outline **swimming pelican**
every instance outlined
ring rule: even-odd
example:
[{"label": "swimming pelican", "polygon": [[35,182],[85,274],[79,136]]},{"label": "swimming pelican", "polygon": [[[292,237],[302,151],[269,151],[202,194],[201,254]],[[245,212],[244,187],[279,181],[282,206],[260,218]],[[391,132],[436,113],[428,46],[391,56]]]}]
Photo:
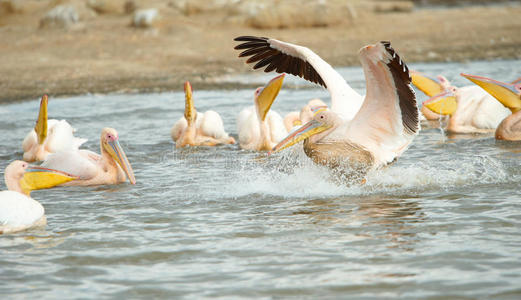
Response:
[{"label": "swimming pelican", "polygon": [[48,96],[44,95],[41,100],[39,113],[36,125],[26,136],[23,141],[22,146],[24,152],[23,159],[28,162],[43,161],[51,153],[67,150],[77,150],[87,139],[73,137],[74,130],[68,122],[64,120],[58,120],[52,119],[48,120]]},{"label": "swimming pelican", "polygon": [[265,87],[257,88],[254,94],[254,106],[247,107],[241,111],[237,119],[237,125],[240,147],[243,149],[259,151],[266,151],[270,150],[281,140],[287,135],[287,131],[284,125],[283,120],[278,113],[270,109],[282,86],[284,74],[271,79]]},{"label": "swimming pelican", "polygon": [[60,171],[36,166],[29,165],[27,162],[18,160],[11,163],[5,169],[4,179],[8,190],[0,192],[0,234],[10,233],[24,230],[33,227],[46,225],[46,220],[44,208],[40,203],[30,197],[30,192],[34,190],[48,188],[76,179],[76,177]]},{"label": "swimming pelican", "polygon": [[411,80],[406,66],[388,42],[365,46],[360,51],[360,59],[365,73],[367,93],[363,102],[360,95],[352,90],[337,72],[317,55],[307,48],[267,38],[245,36],[234,39],[243,43],[234,48],[239,49],[248,49],[239,56],[253,56],[246,62],[254,62],[260,60],[253,68],[256,69],[267,65],[266,71],[289,72],[327,87],[331,94],[332,100],[331,110],[319,109],[310,121],[299,128],[274,147],[273,152],[279,151],[303,140],[305,153],[316,163],[335,168],[339,166],[354,167],[355,171],[364,173],[372,168],[377,168],[392,162],[405,151],[419,130],[418,110],[415,95],[410,85]]},{"label": "swimming pelican", "polygon": [[[502,120],[512,113],[487,93],[477,86],[454,87],[444,76],[437,76],[439,84],[430,79],[425,79],[423,82],[416,79],[423,76],[416,72],[412,77],[417,87],[431,97],[431,98],[423,102],[423,106],[438,114],[445,115],[449,115],[447,130],[454,133],[484,133],[493,132]],[[431,80],[431,86],[424,84],[426,80]]]},{"label": "swimming pelican", "polygon": [[293,111],[287,114],[284,119],[284,124],[288,132],[289,132],[299,127],[303,124],[311,120],[313,116],[313,110],[317,108],[326,108],[327,106],[321,99],[315,98],[307,102],[307,104],[299,111],[301,112]]},{"label": "swimming pelican", "polygon": [[505,83],[488,78],[474,75],[462,74],[461,75],[478,85],[511,110],[512,114],[503,119],[495,131],[495,138],[500,140],[517,141],[521,140],[521,78],[510,83]]},{"label": "swimming pelican", "polygon": [[136,180],[131,166],[124,152],[119,143],[119,139],[117,131],[112,128],[103,128],[100,140],[101,155],[88,150],[64,151],[51,154],[40,166],[59,170],[79,176],[79,179],[69,182],[63,185],[87,186],[92,185],[117,184],[126,181],[127,175],[131,184],[135,184]]},{"label": "swimming pelican", "polygon": [[176,144],[176,148],[188,146],[214,146],[220,144],[235,144],[234,138],[229,136],[224,130],[223,122],[220,116],[217,112],[209,110],[204,113],[197,112],[194,106],[192,96],[192,88],[190,83],[187,80],[184,85],[185,95],[185,109],[184,116],[179,119],[173,126],[171,129],[171,137]]}]

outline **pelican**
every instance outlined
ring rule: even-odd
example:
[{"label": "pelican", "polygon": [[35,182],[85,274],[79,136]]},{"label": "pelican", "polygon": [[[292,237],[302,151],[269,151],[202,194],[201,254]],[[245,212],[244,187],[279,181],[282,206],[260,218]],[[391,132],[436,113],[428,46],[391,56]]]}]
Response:
[{"label": "pelican", "polygon": [[182,117],[175,123],[171,129],[171,137],[176,144],[176,148],[188,146],[214,146],[220,144],[235,144],[234,138],[229,136],[224,130],[223,122],[220,116],[217,112],[209,110],[204,113],[197,112],[194,106],[192,96],[192,88],[190,83],[187,80],[184,85],[185,95],[185,108],[184,117]]},{"label": "pelican", "polygon": [[10,233],[24,230],[29,228],[47,225],[44,208],[40,203],[30,197],[30,192],[34,190],[48,188],[76,179],[76,177],[60,171],[31,165],[24,161],[17,160],[9,164],[5,170],[4,178],[8,191],[0,191],[0,234]]},{"label": "pelican", "polygon": [[26,136],[23,141],[22,146],[24,152],[23,159],[28,162],[43,161],[51,153],[67,150],[77,150],[87,139],[73,137],[74,130],[68,122],[64,120],[58,120],[52,119],[48,120],[48,96],[44,95],[41,99],[39,113],[36,125]]},{"label": "pelican", "polygon": [[287,132],[289,132],[293,130],[293,129],[302,125],[302,123],[300,120],[300,112],[296,111],[291,111],[284,116],[283,122]]},{"label": "pelican", "polygon": [[499,140],[517,141],[521,140],[521,78],[518,79],[510,83],[505,83],[488,78],[474,75],[464,74],[460,74],[482,88],[489,93],[501,103],[512,111],[512,114],[503,119],[495,131],[495,138]]},{"label": "pelican", "polygon": [[328,106],[320,99],[314,98],[307,103],[301,110],[300,112],[294,111],[287,114],[284,119],[284,124],[288,132],[290,132],[295,129],[299,127],[303,124],[311,120],[313,116],[313,112],[315,109],[323,107],[324,108]]},{"label": "pelican", "polygon": [[411,80],[407,67],[387,41],[363,47],[360,51],[360,59],[365,73],[367,92],[365,99],[349,87],[340,75],[328,64],[317,55],[307,48],[272,39],[246,36],[234,39],[243,43],[234,48],[239,49],[247,49],[238,56],[252,56],[246,63],[260,61],[252,68],[256,69],[267,65],[266,71],[288,72],[327,87],[332,99],[331,110],[320,108],[315,112],[313,119],[289,135],[272,149],[272,154],[304,140],[304,151],[314,162],[331,168],[344,167],[354,168],[357,173],[364,173],[371,169],[389,164],[405,151],[419,130],[418,109],[414,92],[410,85]]},{"label": "pelican", "polygon": [[449,115],[447,130],[454,133],[484,133],[493,132],[503,119],[510,115],[510,111],[507,109],[487,93],[477,86],[454,87],[444,76],[438,75],[438,83],[416,72],[412,76],[414,84],[431,98],[424,102],[423,106],[435,113],[443,115]]},{"label": "pelican", "polygon": [[59,170],[79,176],[79,179],[63,184],[66,185],[84,186],[93,185],[116,184],[126,181],[127,175],[131,184],[135,184],[136,180],[131,166],[124,152],[119,143],[119,139],[117,131],[112,128],[104,128],[101,133],[100,143],[101,155],[88,150],[65,151],[52,154],[43,162],[41,166]]},{"label": "pelican", "polygon": [[271,106],[278,94],[282,86],[284,74],[271,79],[264,87],[257,88],[254,94],[254,106],[247,107],[241,111],[237,119],[237,125],[239,140],[239,144],[242,149],[260,151],[266,151],[270,150],[281,140],[287,135],[287,131],[284,125],[283,120],[277,112],[270,110]]}]

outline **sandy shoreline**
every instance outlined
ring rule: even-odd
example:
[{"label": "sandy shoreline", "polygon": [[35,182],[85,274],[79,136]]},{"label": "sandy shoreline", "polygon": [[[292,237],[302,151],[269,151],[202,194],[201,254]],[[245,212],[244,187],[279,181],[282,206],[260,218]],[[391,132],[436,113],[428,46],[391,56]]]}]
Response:
[{"label": "sandy shoreline", "polygon": [[233,74],[250,70],[243,60],[237,58],[238,52],[234,50],[233,38],[240,35],[256,35],[273,37],[307,46],[336,67],[358,65],[357,51],[361,46],[381,40],[389,40],[406,62],[454,61],[509,59],[521,59],[521,5],[501,5],[497,6],[475,6],[444,9],[416,9],[411,12],[397,12],[360,14],[357,18],[328,27],[277,29],[256,29],[242,25],[213,21],[220,19],[219,15],[206,13],[190,16],[169,15],[164,12],[160,22],[152,29],[137,29],[129,26],[129,17],[121,15],[105,15],[84,21],[73,29],[38,29],[38,17],[31,13],[3,16],[0,22],[0,36],[4,42],[0,47],[0,103],[36,98],[45,93],[54,96],[94,93],[125,92],[133,93],[181,90],[185,80],[190,80],[196,89],[221,88],[232,88],[240,86],[231,83],[221,84],[217,79],[224,74]]}]

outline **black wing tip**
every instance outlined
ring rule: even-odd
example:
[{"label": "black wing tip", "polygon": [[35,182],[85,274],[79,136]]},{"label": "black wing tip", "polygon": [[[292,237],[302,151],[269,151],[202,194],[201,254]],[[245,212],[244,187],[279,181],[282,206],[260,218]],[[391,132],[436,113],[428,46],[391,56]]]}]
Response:
[{"label": "black wing tip", "polygon": [[[418,106],[415,93],[410,84],[412,80],[410,76],[409,70],[405,62],[401,58],[399,54],[393,49],[389,41],[382,41],[380,42],[391,57],[390,61],[387,64],[391,70],[396,84],[399,89],[398,93],[400,100],[400,108],[402,112],[402,120],[405,133],[412,135],[416,134],[420,131]],[[401,85],[398,81],[401,81]]]},{"label": "black wing tip", "polygon": [[[264,68],[264,72],[270,72],[274,71],[278,73],[288,73],[318,84],[326,88],[327,86],[315,69],[307,62],[296,57],[290,56],[271,46],[269,39],[270,38],[245,35],[234,38],[234,41],[242,42],[234,47],[235,50],[244,50],[239,55],[239,57],[251,57],[245,61],[247,64],[252,63],[256,63],[252,67],[254,70]],[[289,60],[285,59],[289,56]]]},{"label": "black wing tip", "polygon": [[268,39],[267,37],[249,36],[239,36],[235,38],[234,37],[234,41],[267,41]]}]

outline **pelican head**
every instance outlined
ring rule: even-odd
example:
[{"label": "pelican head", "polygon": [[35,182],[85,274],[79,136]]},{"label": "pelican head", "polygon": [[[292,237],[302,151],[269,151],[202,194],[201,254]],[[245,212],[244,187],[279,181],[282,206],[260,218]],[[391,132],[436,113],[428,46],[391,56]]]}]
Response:
[{"label": "pelican head", "polygon": [[101,142],[102,152],[104,151],[108,153],[114,160],[123,170],[126,174],[132,184],[136,184],[136,180],[131,166],[129,162],[125,153],[121,147],[119,143],[119,139],[118,134],[116,130],[112,128],[103,128],[101,135]]},{"label": "pelican head", "polygon": [[61,171],[42,167],[28,164],[27,162],[17,160],[9,164],[5,170],[4,178],[6,185],[9,190],[18,191],[23,193],[29,196],[32,190],[50,188],[79,178],[72,175]]},{"label": "pelican head", "polygon": [[42,145],[44,142],[47,136],[48,120],[48,97],[47,95],[43,95],[40,102],[40,108],[38,118],[35,126],[34,129],[37,135],[38,144]]},{"label": "pelican head", "polygon": [[457,107],[457,88],[451,87],[445,91],[438,94],[423,102],[423,106],[427,107],[430,110],[438,114],[445,115],[452,115],[456,111]]},{"label": "pelican head", "polygon": [[270,109],[282,86],[285,74],[283,74],[276,77],[271,80],[263,87],[257,88],[254,94],[254,101],[257,113],[260,120],[264,121]]},{"label": "pelican head", "polygon": [[313,118],[296,130],[291,133],[274,147],[268,154],[276,153],[293,145],[301,141],[309,138],[312,143],[320,140],[341,124],[342,122],[338,115],[331,111],[324,108],[318,108],[314,114]]},{"label": "pelican head", "polygon": [[317,98],[315,98],[311,100],[301,109],[300,115],[299,117],[302,123],[306,123],[310,121],[313,117],[315,112],[319,109],[323,108],[326,109],[327,105],[321,100]]},{"label": "pelican head", "polygon": [[189,126],[195,125],[195,121],[197,116],[197,112],[194,106],[192,96],[192,89],[191,85],[189,81],[186,81],[184,85],[185,97],[185,109],[184,116]]},{"label": "pelican head", "polygon": [[482,88],[508,108],[513,112],[521,111],[521,82],[514,81],[513,83],[507,83],[498,81],[488,78],[480,76],[465,74],[461,73],[461,75],[474,83]]}]

